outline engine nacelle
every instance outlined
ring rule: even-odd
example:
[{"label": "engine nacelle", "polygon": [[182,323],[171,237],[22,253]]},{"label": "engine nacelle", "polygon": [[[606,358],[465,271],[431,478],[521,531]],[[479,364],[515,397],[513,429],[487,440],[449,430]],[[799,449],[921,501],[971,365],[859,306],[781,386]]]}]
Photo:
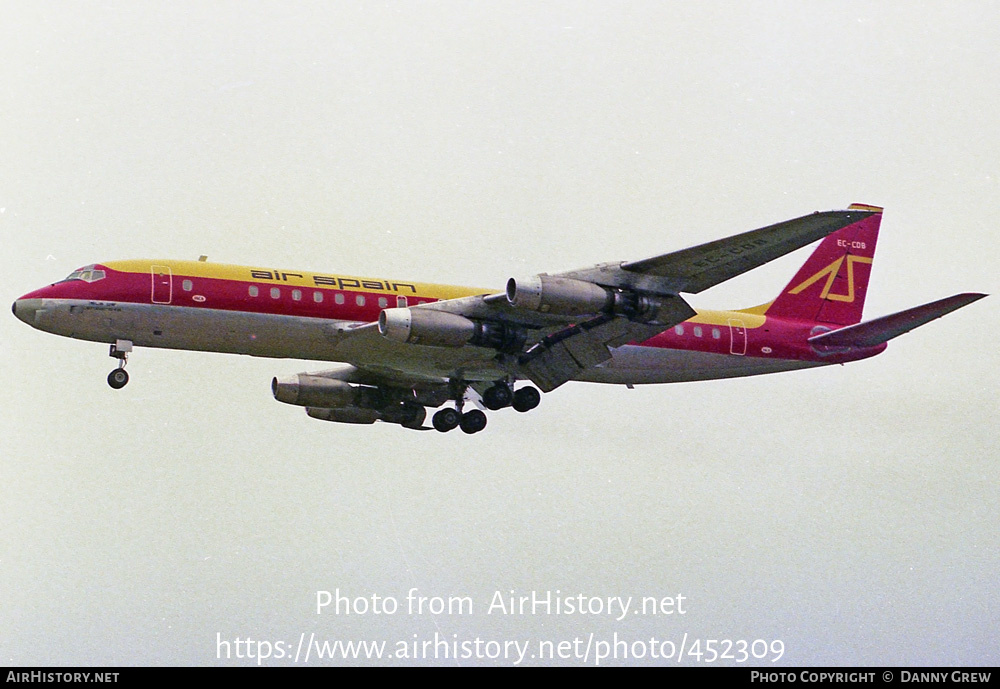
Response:
[{"label": "engine nacelle", "polygon": [[476,323],[460,315],[427,309],[393,308],[383,310],[379,316],[378,327],[381,335],[396,342],[444,347],[460,347],[468,343],[475,337],[477,330]]},{"label": "engine nacelle", "polygon": [[608,288],[590,282],[568,278],[544,275],[540,275],[520,282],[512,278],[508,280],[506,291],[507,300],[512,307],[566,316],[575,316],[600,313],[625,317],[632,321],[648,323],[685,314],[684,318],[689,317],[695,313],[687,304],[674,295],[653,295],[627,289]]},{"label": "engine nacelle", "polygon": [[508,280],[506,288],[507,299],[512,307],[554,314],[571,316],[606,312],[610,312],[615,308],[616,291],[590,282],[555,276],[540,275],[519,282],[513,278]]},{"label": "engine nacelle", "polygon": [[378,389],[357,386],[335,379],[305,374],[297,374],[289,376],[275,377],[272,381],[272,393],[278,401],[299,406],[332,408],[337,407],[346,407],[359,404],[366,406],[377,406],[375,398],[378,394]]},{"label": "engine nacelle", "polygon": [[374,410],[355,407],[337,408],[324,408],[306,407],[307,414],[311,417],[322,420],[341,423],[362,424],[372,424],[379,420],[380,416],[378,412]]},{"label": "engine nacelle", "polygon": [[426,410],[423,406],[413,403],[396,403],[387,405],[378,410],[355,406],[350,406],[338,408],[327,408],[307,407],[306,411],[310,417],[322,420],[341,423],[362,424],[372,424],[379,419],[384,422],[398,424],[408,428],[420,429],[426,417]]}]

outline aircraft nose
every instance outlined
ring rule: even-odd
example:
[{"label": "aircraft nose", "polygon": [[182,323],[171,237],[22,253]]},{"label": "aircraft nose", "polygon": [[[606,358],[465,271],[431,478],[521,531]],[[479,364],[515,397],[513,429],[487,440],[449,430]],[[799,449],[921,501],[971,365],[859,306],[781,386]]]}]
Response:
[{"label": "aircraft nose", "polygon": [[41,299],[18,299],[12,305],[12,312],[18,319],[30,325],[34,326],[36,313],[41,306]]}]

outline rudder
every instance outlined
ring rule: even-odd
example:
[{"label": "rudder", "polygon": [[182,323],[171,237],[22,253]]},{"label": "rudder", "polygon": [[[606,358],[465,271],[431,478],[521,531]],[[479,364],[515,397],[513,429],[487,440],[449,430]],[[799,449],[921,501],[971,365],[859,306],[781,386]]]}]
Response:
[{"label": "rudder", "polygon": [[871,215],[841,229],[826,237],[766,311],[766,315],[842,326],[855,324],[861,321],[881,219],[882,208],[861,204],[852,204],[848,210],[871,211]]}]

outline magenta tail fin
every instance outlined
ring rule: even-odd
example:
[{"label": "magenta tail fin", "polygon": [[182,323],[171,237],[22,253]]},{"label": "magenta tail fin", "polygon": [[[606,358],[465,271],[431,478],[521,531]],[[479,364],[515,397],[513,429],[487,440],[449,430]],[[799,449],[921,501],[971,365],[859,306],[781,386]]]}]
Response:
[{"label": "magenta tail fin", "polygon": [[849,210],[866,210],[872,214],[831,234],[824,239],[786,287],[766,311],[767,315],[843,326],[855,324],[861,321],[881,219],[882,208],[860,204],[852,204]]}]

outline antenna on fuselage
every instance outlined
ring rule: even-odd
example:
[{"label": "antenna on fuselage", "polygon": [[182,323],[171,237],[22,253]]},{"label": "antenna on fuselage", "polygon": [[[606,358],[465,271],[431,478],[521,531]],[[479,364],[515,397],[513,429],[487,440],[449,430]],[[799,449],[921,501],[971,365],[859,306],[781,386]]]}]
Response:
[{"label": "antenna on fuselage", "polygon": [[206,262],[208,258],[208,256],[206,255],[200,255],[198,259],[199,262]]}]

